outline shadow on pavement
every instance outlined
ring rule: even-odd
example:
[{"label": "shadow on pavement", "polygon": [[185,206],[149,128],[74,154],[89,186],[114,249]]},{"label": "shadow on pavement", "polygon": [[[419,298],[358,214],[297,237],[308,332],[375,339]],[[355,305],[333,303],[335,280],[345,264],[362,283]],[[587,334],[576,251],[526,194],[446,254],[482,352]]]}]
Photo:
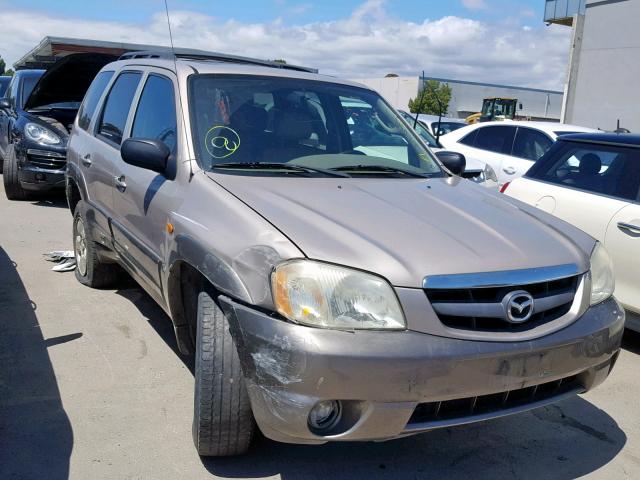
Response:
[{"label": "shadow on pavement", "polygon": [[73,435],[71,425],[63,408],[55,374],[46,348],[79,338],[81,332],[54,339],[44,340],[36,315],[36,306],[30,299],[13,263],[4,250],[0,247],[0,478],[45,478],[54,480],[69,478],[69,460],[73,445]]},{"label": "shadow on pavement", "polygon": [[172,322],[171,320],[157,303],[128,275],[124,274],[121,288],[115,291],[115,293],[127,299],[134,304],[150,325],[181,360],[190,371],[194,374],[194,360],[192,357],[183,355],[179,352]]},{"label": "shadow on pavement", "polygon": [[29,200],[33,205],[47,207],[59,208],[68,209],[68,204],[64,193],[58,192],[51,193],[34,193]]},{"label": "shadow on pavement", "polygon": [[203,459],[203,463],[210,473],[226,478],[250,478],[280,475],[281,480],[303,480],[325,479],[340,480],[456,478],[492,479],[505,478],[539,479],[543,478],[574,479],[594,471],[611,461],[626,444],[626,436],[611,417],[582,398],[578,397],[536,411],[483,423],[439,430],[412,437],[381,443],[351,444],[329,444],[321,446],[300,446],[280,444],[262,438],[247,455],[234,459]]},{"label": "shadow on pavement", "polygon": [[640,332],[637,332],[626,329],[623,336],[622,345],[624,349],[637,355],[640,355]]}]

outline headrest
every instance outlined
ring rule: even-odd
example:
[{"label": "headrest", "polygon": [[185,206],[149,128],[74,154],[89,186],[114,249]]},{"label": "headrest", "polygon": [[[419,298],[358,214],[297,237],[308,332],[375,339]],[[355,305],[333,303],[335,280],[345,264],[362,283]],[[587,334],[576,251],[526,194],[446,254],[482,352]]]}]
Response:
[{"label": "headrest", "polygon": [[602,165],[601,160],[598,155],[592,153],[588,153],[583,156],[580,161],[579,170],[581,174],[590,175],[595,175],[599,173],[601,169]]},{"label": "headrest", "polygon": [[307,140],[313,132],[313,126],[314,120],[310,115],[302,111],[290,110],[285,111],[279,110],[275,112],[274,124],[274,128],[277,138],[290,141]]},{"label": "headrest", "polygon": [[268,115],[265,109],[249,104],[245,103],[234,112],[231,117],[231,127],[241,131],[263,131],[266,129],[268,120]]}]

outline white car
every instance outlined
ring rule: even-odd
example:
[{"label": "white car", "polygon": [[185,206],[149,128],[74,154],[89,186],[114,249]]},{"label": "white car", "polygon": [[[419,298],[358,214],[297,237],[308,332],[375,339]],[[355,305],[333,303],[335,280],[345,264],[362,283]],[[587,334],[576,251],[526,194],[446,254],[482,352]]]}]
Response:
[{"label": "white car", "polygon": [[548,122],[538,122],[510,121],[499,121],[478,123],[461,128],[440,137],[440,142],[446,149],[462,153],[469,160],[475,160],[490,164],[496,173],[499,186],[523,175],[553,144],[558,137],[569,133],[594,132],[598,130],[571,125]]},{"label": "white car", "polygon": [[[466,161],[466,165],[465,170],[462,176],[474,182],[487,187],[497,187],[497,177],[491,166],[482,161],[465,157]],[[419,115],[417,124],[415,121],[415,116],[404,111],[398,110],[403,119],[408,123],[425,142],[434,153],[440,151],[447,150],[462,153],[454,149],[445,149],[443,145],[438,141],[430,131],[427,125],[419,119],[423,115]]]},{"label": "white car", "polygon": [[627,327],[640,332],[640,136],[627,134],[598,133],[594,134],[578,134],[560,138],[544,158],[535,164],[524,177],[515,180],[504,187],[505,194],[539,208],[560,218],[583,230],[604,244],[612,260],[615,274],[615,296],[627,311]]}]

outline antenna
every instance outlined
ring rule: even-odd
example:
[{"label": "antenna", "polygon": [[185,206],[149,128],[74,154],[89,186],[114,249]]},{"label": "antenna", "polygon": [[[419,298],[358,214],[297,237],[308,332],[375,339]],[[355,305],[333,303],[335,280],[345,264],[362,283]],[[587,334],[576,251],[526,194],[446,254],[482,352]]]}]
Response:
[{"label": "antenna", "polygon": [[[167,0],[164,0],[165,9],[169,33],[170,42],[171,50],[173,58],[176,77],[177,82],[178,96],[183,127],[184,134],[187,134],[187,127],[186,127],[184,110],[182,102],[182,97],[180,87],[180,81],[178,75],[177,63],[174,44],[173,41],[171,25],[170,21],[169,10]],[[189,182],[193,178],[194,174],[193,169],[193,162],[192,164],[193,157],[188,147],[188,142],[186,142],[187,147],[188,159],[190,170]]]}]

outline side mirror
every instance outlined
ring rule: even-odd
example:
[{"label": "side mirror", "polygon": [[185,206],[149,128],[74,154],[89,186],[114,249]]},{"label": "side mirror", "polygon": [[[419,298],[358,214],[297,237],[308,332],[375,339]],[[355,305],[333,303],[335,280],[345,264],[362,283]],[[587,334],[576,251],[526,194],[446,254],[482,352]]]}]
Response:
[{"label": "side mirror", "polygon": [[135,138],[127,138],[121,146],[121,156],[124,162],[135,166],[153,171],[161,174],[165,174],[168,162],[171,152],[167,146],[161,141],[153,139]]},{"label": "side mirror", "polygon": [[11,108],[11,104],[8,98],[4,97],[5,98],[0,98],[0,110],[10,110]]},{"label": "side mirror", "polygon": [[465,156],[461,154],[456,152],[446,151],[440,151],[435,153],[436,156],[442,163],[451,173],[455,175],[460,176],[464,173],[466,165],[466,161]]}]

